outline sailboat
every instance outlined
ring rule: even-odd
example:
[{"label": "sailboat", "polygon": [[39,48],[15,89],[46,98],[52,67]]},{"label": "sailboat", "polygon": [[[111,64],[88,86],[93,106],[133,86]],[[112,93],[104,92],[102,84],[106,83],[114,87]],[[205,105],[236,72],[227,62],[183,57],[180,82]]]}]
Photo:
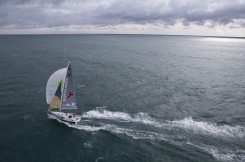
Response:
[{"label": "sailboat", "polygon": [[74,88],[72,71],[71,64],[72,63],[68,62],[68,66],[64,68],[62,68],[56,71],[52,74],[48,80],[46,88],[46,100],[48,105],[49,103],[48,115],[52,116],[60,120],[67,122],[76,124],[77,123],[81,120],[80,116],[73,113],[64,112],[64,110],[68,110],[77,109],[77,106],[75,93]]}]

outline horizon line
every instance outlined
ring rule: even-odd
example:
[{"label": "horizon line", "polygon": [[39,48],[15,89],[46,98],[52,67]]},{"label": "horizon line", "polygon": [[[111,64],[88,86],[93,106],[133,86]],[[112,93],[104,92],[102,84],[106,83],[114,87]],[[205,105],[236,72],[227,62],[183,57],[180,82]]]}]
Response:
[{"label": "horizon line", "polygon": [[186,34],[180,35],[182,34],[177,35],[171,34],[136,34],[138,33],[132,34],[123,34],[117,33],[119,34],[113,33],[16,33],[14,34],[8,33],[6,34],[0,34],[0,36],[15,35],[139,35],[156,36],[180,36],[197,37],[208,37],[225,38],[230,38],[245,39],[245,37],[231,36],[218,36],[212,35],[214,36],[210,35],[192,35]]}]

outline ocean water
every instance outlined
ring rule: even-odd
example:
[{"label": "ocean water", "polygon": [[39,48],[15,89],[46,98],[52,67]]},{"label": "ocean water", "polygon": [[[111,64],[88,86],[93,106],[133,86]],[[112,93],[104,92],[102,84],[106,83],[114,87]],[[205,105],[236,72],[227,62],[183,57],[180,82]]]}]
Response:
[{"label": "ocean water", "polygon": [[[180,36],[124,35],[0,35],[0,133],[0,161],[7,162],[23,161],[48,162],[61,162],[65,161],[84,162],[122,162],[126,161],[155,162],[218,162],[222,161],[233,162],[245,162],[245,39],[235,38],[200,37]],[[51,74],[56,70],[66,66],[69,60],[72,64],[75,87],[79,109],[75,112],[82,116],[82,121],[76,125],[73,125],[59,121],[47,116],[47,107],[45,96],[46,82]]]}]

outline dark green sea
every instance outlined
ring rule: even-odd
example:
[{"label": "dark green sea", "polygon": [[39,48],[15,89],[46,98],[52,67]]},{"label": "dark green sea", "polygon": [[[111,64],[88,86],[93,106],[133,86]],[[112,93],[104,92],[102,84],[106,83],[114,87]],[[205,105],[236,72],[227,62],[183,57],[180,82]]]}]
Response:
[{"label": "dark green sea", "polygon": [[[175,36],[130,35],[0,35],[0,158],[0,162],[132,162],[222,162],[245,162],[245,39],[233,38]],[[79,108],[76,113],[82,116],[81,122],[77,125],[73,125],[48,118],[47,113],[48,106],[45,99],[45,91],[48,78],[54,71],[67,66],[68,60],[72,63],[76,95]]]}]

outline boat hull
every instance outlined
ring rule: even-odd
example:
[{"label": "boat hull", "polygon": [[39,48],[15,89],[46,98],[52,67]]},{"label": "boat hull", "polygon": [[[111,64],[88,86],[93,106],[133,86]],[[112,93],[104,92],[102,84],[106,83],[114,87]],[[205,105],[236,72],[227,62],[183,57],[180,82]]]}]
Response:
[{"label": "boat hull", "polygon": [[81,120],[81,117],[75,114],[71,113],[58,112],[54,111],[49,111],[48,114],[49,115],[53,116],[58,119],[63,121],[76,124],[77,123]]}]

